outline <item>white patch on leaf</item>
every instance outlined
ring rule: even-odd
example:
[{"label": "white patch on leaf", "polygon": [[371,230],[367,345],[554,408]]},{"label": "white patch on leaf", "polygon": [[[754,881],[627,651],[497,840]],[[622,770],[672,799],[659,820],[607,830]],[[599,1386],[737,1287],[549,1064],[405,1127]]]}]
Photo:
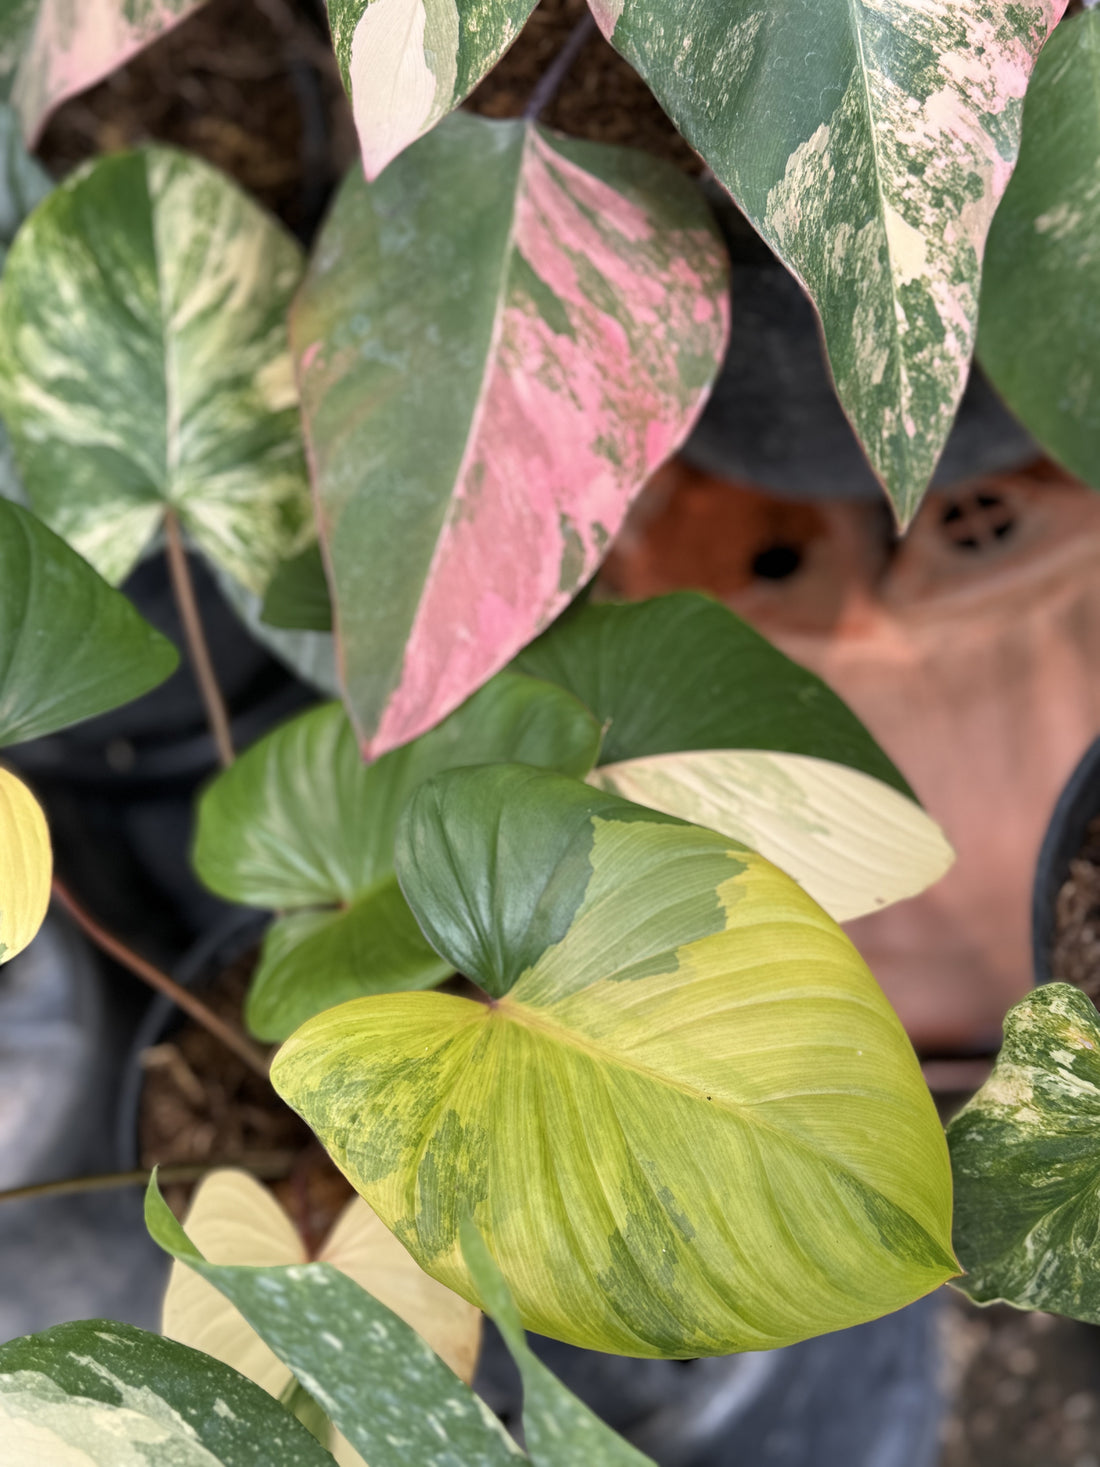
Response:
[{"label": "white patch on leaf", "polygon": [[458,14],[454,0],[371,0],[353,35],[349,73],[354,116],[361,143],[366,174],[371,179],[447,111],[453,102],[457,74]]}]

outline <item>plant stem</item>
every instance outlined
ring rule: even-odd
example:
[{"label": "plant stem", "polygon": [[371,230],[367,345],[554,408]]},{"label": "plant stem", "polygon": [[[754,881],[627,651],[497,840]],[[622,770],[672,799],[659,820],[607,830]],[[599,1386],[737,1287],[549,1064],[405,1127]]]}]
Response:
[{"label": "plant stem", "polygon": [[196,678],[222,766],[227,767],[234,762],[234,751],[228,714],[215,674],[199,612],[178,517],[170,507],[165,512],[164,524],[166,540],[166,551],[173,590],[185,634],[191,666]]},{"label": "plant stem", "polygon": [[267,1061],[261,1052],[242,1034],[212,1012],[204,1003],[162,971],[136,953],[98,923],[56,876],[52,885],[54,896],[83,930],[100,949],[148,985],[170,998],[174,1003],[236,1054],[247,1066],[264,1079],[269,1079]]},{"label": "plant stem", "polygon": [[533,91],[523,114],[525,120],[535,122],[553,101],[581,52],[597,28],[595,18],[591,12],[587,12],[572,30],[564,45]]},{"label": "plant stem", "polygon": [[[146,1169],[126,1172],[109,1173],[29,1185],[0,1191],[0,1203],[97,1192],[147,1184],[152,1173]],[[266,1180],[278,1180],[290,1173],[297,1156],[295,1152],[266,1153],[214,1162],[167,1165],[158,1168],[158,1179],[166,1185],[197,1181],[210,1172],[225,1166],[238,1167]]]}]

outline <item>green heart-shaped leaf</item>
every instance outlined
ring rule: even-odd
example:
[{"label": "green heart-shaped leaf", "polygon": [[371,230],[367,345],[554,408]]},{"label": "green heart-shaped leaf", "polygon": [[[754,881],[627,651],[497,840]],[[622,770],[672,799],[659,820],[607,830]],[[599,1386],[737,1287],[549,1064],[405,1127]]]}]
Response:
[{"label": "green heart-shaped leaf", "polygon": [[292,335],[349,707],[369,758],[399,746],[438,723],[554,619],[595,571],[646,478],[688,435],[718,370],[728,324],[727,261],[699,188],[665,163],[628,150],[571,141],[520,121],[495,122],[458,113],[416,144],[372,186],[354,169],[334,203],[292,314]]},{"label": "green heart-shaped leaf", "polygon": [[589,0],[604,33],[651,85],[659,101],[768,242],[802,280],[818,309],[839,397],[904,525],[912,518],[931,476],[966,385],[975,332],[982,253],[993,212],[1011,174],[1019,143],[1023,94],[1041,45],[1066,7],[1066,0],[957,0],[951,4],[881,4],[863,0],[744,0]]},{"label": "green heart-shaped leaf", "polygon": [[286,329],[286,311],[302,272],[302,252],[295,241],[224,176],[195,158],[157,147],[98,159],[59,186],[30,217],[11,248],[0,286],[0,404],[31,506],[112,582],[123,579],[150,543],[168,508],[174,511],[198,548],[252,591],[261,594],[277,563],[298,548],[311,514]]},{"label": "green heart-shaped leaf", "polygon": [[510,759],[582,775],[592,767],[599,744],[599,726],[574,698],[557,687],[514,673],[500,674],[434,731],[367,767],[361,762],[353,730],[342,707],[333,703],[305,714],[267,736],[214,781],[200,801],[194,859],[199,875],[213,891],[230,900],[279,910],[283,914],[269,931],[247,1004],[248,1025],[262,1039],[283,1039],[310,1015],[362,994],[435,985],[453,968],[428,945],[402,896],[393,868],[396,823],[411,792],[440,769]]},{"label": "green heart-shaped leaf", "polygon": [[126,1324],[93,1320],[59,1326],[0,1346],[0,1438],[5,1462],[111,1467],[148,1462],[190,1467],[331,1467],[332,1458],[297,1420],[265,1391],[216,1359]]},{"label": "green heart-shaped leaf", "polygon": [[693,750],[749,749],[807,755],[850,766],[911,795],[904,778],[853,713],[820,678],[793,662],[722,603],[695,592],[678,592],[634,604],[584,604],[570,611],[515,659],[517,669],[569,689],[605,728],[599,763],[604,766],[649,756]]},{"label": "green heart-shaped leaf", "polygon": [[1059,26],[1041,56],[1027,94],[1020,160],[991,229],[982,290],[978,351],[983,366],[1010,409],[1049,452],[1095,488],[1100,488],[1100,13],[1087,10]]},{"label": "green heart-shaped leaf", "polygon": [[448,772],[419,787],[398,832],[397,867],[403,890],[432,945],[492,996],[490,1004],[436,994],[399,994],[356,1001],[309,1021],[278,1053],[272,1072],[277,1089],[307,1119],[346,1174],[427,1271],[470,1299],[479,1299],[458,1245],[460,1219],[471,1214],[515,1295],[525,1326],[576,1344],[635,1355],[686,1357],[776,1346],[875,1317],[924,1294],[955,1272],[949,1243],[951,1184],[944,1138],[911,1048],[894,1014],[845,935],[786,875],[727,839],[543,771],[507,766]]},{"label": "green heart-shaped leaf", "polygon": [[1059,982],[1040,987],[1012,1009],[1005,1020],[1004,1044],[991,1077],[947,1128],[955,1183],[955,1244],[966,1274],[958,1286],[980,1303],[1005,1300],[1019,1308],[1047,1310],[1100,1324],[1100,1265],[1096,1241],[1100,1225],[1100,1016],[1084,992]]},{"label": "green heart-shaped leaf", "polygon": [[163,681],[177,667],[176,649],[150,625],[78,555],[29,512],[0,499],[0,747],[39,737],[132,700]]}]

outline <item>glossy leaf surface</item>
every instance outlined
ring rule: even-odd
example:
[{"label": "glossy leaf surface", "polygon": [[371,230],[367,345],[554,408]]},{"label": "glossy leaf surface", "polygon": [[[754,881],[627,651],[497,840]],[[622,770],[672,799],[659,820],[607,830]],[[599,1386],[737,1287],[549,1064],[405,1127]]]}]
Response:
[{"label": "glossy leaf surface", "polygon": [[152,1236],[162,1248],[214,1286],[239,1311],[370,1467],[514,1467],[522,1456],[481,1400],[436,1356],[416,1331],[329,1262],[265,1268],[215,1264],[204,1259],[164,1203],[153,1179],[146,1195],[146,1222]]},{"label": "glossy leaf surface", "polygon": [[396,823],[411,792],[425,779],[444,768],[512,759],[584,776],[596,757],[600,730],[591,716],[564,690],[515,673],[500,674],[435,730],[368,767],[362,763],[352,729],[341,705],[329,705],[302,715],[261,741],[215,781],[200,801],[194,860],[200,876],[213,891],[230,900],[278,910],[283,914],[269,930],[246,1009],[249,1025],[260,1037],[283,1039],[311,1014],[366,993],[432,986],[452,969],[425,941],[398,886],[393,866]]},{"label": "glossy leaf surface", "polygon": [[946,873],[955,857],[941,830],[916,803],[884,783],[842,765],[800,755],[738,750],[718,750],[653,756],[607,766],[595,771],[588,782],[631,800],[721,832],[758,852],[788,874],[838,922],[846,922],[920,893]]},{"label": "glossy leaf surface", "polygon": [[464,1261],[520,1372],[524,1391],[523,1423],[527,1448],[535,1467],[639,1467],[653,1467],[652,1461],[628,1444],[582,1404],[544,1365],[528,1346],[515,1305],[505,1281],[474,1225],[466,1218],[459,1233]]},{"label": "glossy leaf surface", "polygon": [[607,765],[649,756],[695,750],[752,749],[807,755],[846,765],[910,793],[904,779],[857,718],[820,678],[793,662],[720,602],[694,592],[679,592],[638,603],[585,605],[572,610],[516,659],[516,668],[566,688],[591,710],[605,731],[599,763]]},{"label": "glossy leaf surface", "polygon": [[5,1462],[53,1467],[143,1467],[153,1462],[187,1467],[331,1467],[331,1457],[298,1421],[261,1389],[215,1359],[130,1325],[97,1320],[66,1324],[0,1346],[0,1434]]},{"label": "glossy leaf surface", "polygon": [[366,176],[373,179],[407,146],[434,126],[471,92],[515,39],[538,0],[396,0],[326,0],[336,53],[353,109]]},{"label": "glossy leaf surface", "polygon": [[524,124],[456,114],[410,150],[372,186],[355,170],[337,199],[293,314],[292,334],[331,581],[347,697],[368,758],[400,745],[439,722],[558,615],[592,574],[646,476],[683,440],[703,404],[725,345],[728,312],[725,256],[699,190],[666,164],[629,151],[573,142]]},{"label": "glossy leaf surface", "polygon": [[423,785],[411,799],[399,831],[397,868],[403,889],[432,944],[495,1000],[491,1005],[439,994],[403,994],[360,1000],[312,1019],[279,1052],[272,1071],[275,1087],[308,1121],[342,1169],[428,1272],[475,1302],[479,1297],[459,1251],[458,1224],[470,1213],[514,1293],[524,1326],[575,1344],[634,1355],[688,1357],[770,1347],[872,1318],[927,1292],[955,1271],[949,1245],[950,1179],[942,1131],[902,1028],[847,938],[786,875],[727,839],[545,772],[506,766],[449,772]]},{"label": "glossy leaf surface", "polygon": [[1042,985],[1012,1009],[1006,1018],[1004,1044],[991,1077],[947,1128],[956,1187],[955,1244],[966,1274],[958,1285],[980,1303],[1002,1300],[1024,1309],[1041,1309],[1100,1324],[1100,1262],[1095,1248],[1100,1212],[1100,1016],[1087,996],[1069,984]]},{"label": "glossy leaf surface", "polygon": [[171,507],[198,548],[252,591],[262,592],[274,568],[301,541],[310,510],[286,332],[286,311],[302,271],[302,252],[294,240],[226,177],[192,157],[158,147],[100,158],[59,186],[27,220],[9,254],[0,289],[0,405],[33,509],[107,578],[118,582],[133,568]]},{"label": "glossy leaf surface", "polygon": [[166,679],[179,662],[175,648],[140,616],[124,596],[107,585],[91,567],[33,515],[0,498],[0,747],[42,736],[132,700]]},{"label": "glossy leaf surface", "polygon": [[42,925],[49,904],[52,874],[52,850],[49,832],[43,811],[25,784],[7,769],[0,767],[0,963],[7,962],[28,946]]},{"label": "glossy leaf surface", "polygon": [[67,98],[93,85],[199,7],[204,0],[73,0],[2,0],[0,7],[0,93],[17,108],[27,137],[34,141],[51,111]]},{"label": "glossy leaf surface", "polygon": [[911,520],[946,439],[967,379],[976,326],[982,252],[993,212],[1011,174],[1019,144],[1022,101],[1034,60],[1067,0],[936,0],[930,4],[861,0],[745,0],[733,5],[703,0],[589,0],[603,31],[650,85],[685,137],[698,149],[765,239],[803,281],[820,312],[838,395],[903,524]]},{"label": "glossy leaf surface", "polygon": [[984,368],[1014,414],[1052,455],[1095,488],[1100,488],[1100,14],[1093,10],[1074,16],[1058,28],[1039,61],[1025,104],[1023,142],[1019,163],[991,231],[983,286],[979,354]]}]

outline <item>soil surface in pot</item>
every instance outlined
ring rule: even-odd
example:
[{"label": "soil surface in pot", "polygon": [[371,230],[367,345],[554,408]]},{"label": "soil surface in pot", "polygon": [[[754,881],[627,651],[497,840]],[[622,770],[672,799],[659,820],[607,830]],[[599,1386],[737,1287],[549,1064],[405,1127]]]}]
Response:
[{"label": "soil surface in pot", "polygon": [[[142,1056],[145,1075],[138,1121],[141,1165],[237,1165],[257,1172],[291,1215],[311,1255],[318,1249],[353,1190],[306,1126],[271,1087],[202,1027],[187,1019]],[[240,1028],[242,1005],[256,957],[253,952],[232,965],[200,997],[221,1018]],[[165,1197],[178,1216],[185,1210],[194,1185],[175,1183],[164,1186]]]},{"label": "soil surface in pot", "polygon": [[1090,824],[1081,850],[1071,863],[1069,876],[1059,891],[1056,906],[1055,940],[1051,956],[1051,973],[1054,980],[1072,983],[1081,988],[1094,1003],[1100,1004],[1100,816]]}]

